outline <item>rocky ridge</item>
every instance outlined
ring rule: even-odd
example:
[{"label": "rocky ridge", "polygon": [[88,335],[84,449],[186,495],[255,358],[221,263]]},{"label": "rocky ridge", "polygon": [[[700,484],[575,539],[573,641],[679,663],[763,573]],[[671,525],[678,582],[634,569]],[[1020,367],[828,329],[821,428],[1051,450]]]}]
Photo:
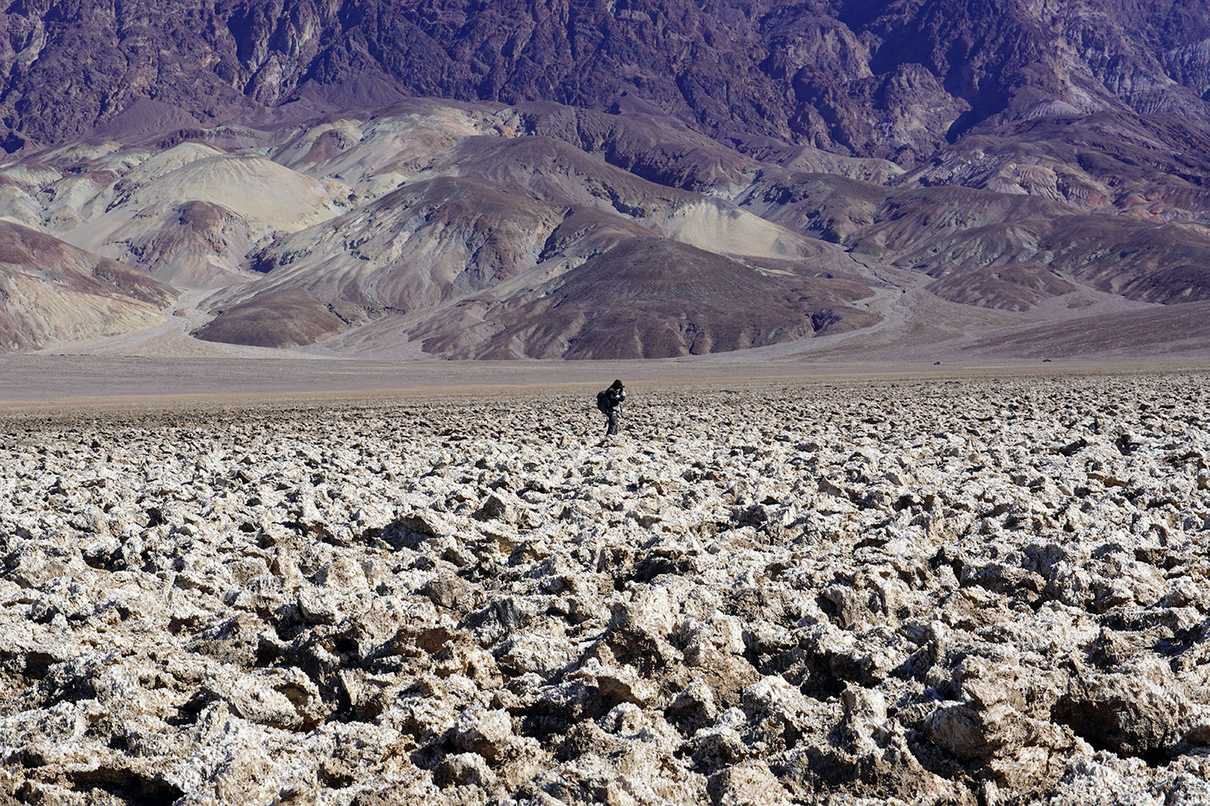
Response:
[{"label": "rocky ridge", "polygon": [[[973,341],[996,331],[1011,356],[1014,334],[1049,326],[1048,356],[1088,355],[1127,330],[1143,335],[1128,343],[1180,346],[1201,333],[1196,305],[1210,298],[1206,198],[1186,177],[1165,190],[1153,183],[1159,166],[1137,170],[1141,153],[1122,143],[1113,164],[1047,148],[1047,168],[1027,171],[1016,156],[998,175],[972,171],[971,155],[909,174],[887,162],[765,144],[758,161],[665,117],[600,113],[550,103],[513,106],[412,98],[387,108],[278,126],[225,126],[161,132],[155,137],[78,142],[16,158],[0,166],[0,217],[96,256],[125,264],[184,292],[171,320],[148,334],[146,318],[126,321],[108,350],[131,350],[127,334],[149,349],[194,341],[374,357],[531,358],[659,358],[794,343],[793,349],[826,351],[843,342],[850,352],[872,358],[880,340],[953,355],[960,347],[936,345],[948,337]],[[44,348],[50,333],[78,333],[71,306],[42,304],[39,313],[55,327],[34,328],[23,318],[2,347]],[[38,281],[40,270],[21,264],[19,281]],[[1064,332],[1100,334],[1076,345]],[[983,149],[990,141],[973,137],[961,142]],[[1063,136],[1082,136],[1074,123]]]},{"label": "rocky ridge", "polygon": [[[986,333],[1098,329],[1109,340],[1111,316],[1179,350],[1189,312],[1154,310],[1210,300],[1210,12],[1195,0],[798,0],[555,2],[548,0],[353,0],[338,4],[316,0],[19,0],[0,10],[0,216],[93,254],[147,271],[176,290],[218,290],[206,301],[189,293],[175,321],[151,327],[208,341],[186,349],[225,351],[215,344],[398,358],[426,353],[459,358],[651,358],[796,342],[807,351],[831,350],[814,338],[844,340],[869,359],[869,330],[903,327],[893,340],[916,342],[940,319]],[[149,317],[127,316],[118,335],[79,325],[54,294],[40,295],[33,315],[8,326],[0,348],[37,349],[65,334],[125,338]],[[631,254],[671,255],[671,273],[626,273]],[[638,318],[625,298],[655,296]],[[1068,355],[1074,345],[1064,336],[1050,351]],[[127,349],[87,340],[82,349]],[[676,243],[713,253],[704,261]]]},{"label": "rocky ridge", "polygon": [[1210,800],[1210,613],[1208,376],[1178,375],[1047,380],[943,381],[716,391],[635,391],[622,439],[597,445],[598,420],[585,399],[567,396],[300,409],[4,420],[0,469],[0,691],[0,795],[34,803],[297,801],[324,803],[431,802],[850,802],[861,797],[919,803],[1117,802],[1191,804]]},{"label": "rocky ridge", "polygon": [[706,4],[675,0],[564,4],[542,0],[507,0],[469,5],[457,0],[363,0],[342,4],[312,0],[177,0],[168,7],[143,0],[116,4],[98,0],[30,0],[11,4],[0,15],[0,123],[7,132],[0,146],[11,151],[29,141],[51,144],[86,133],[140,100],[153,99],[174,109],[158,113],[182,126],[256,116],[290,118],[320,109],[380,106],[408,95],[505,102],[552,101],[598,110],[665,111],[724,141],[771,138],[862,156],[886,157],[909,166],[927,162],[938,149],[976,127],[1046,117],[1059,119],[1096,113],[1157,116],[1199,129],[1207,123],[1210,17],[1194,2],[1099,0],[1006,2],[815,0],[790,3],[732,0]]}]

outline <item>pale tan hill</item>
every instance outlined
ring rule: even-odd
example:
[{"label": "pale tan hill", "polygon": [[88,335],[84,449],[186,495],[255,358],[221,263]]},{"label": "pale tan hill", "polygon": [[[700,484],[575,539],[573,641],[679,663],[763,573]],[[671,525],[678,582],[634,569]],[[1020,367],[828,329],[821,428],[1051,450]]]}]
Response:
[{"label": "pale tan hill", "polygon": [[711,197],[680,204],[658,217],[659,229],[671,239],[716,253],[774,258],[795,258],[819,251],[819,247],[808,245],[801,235],[726,202]]},{"label": "pale tan hill", "polygon": [[564,209],[520,197],[470,179],[446,177],[411,184],[349,214],[279,240],[258,257],[257,268],[266,274],[254,283],[219,296],[220,304],[248,301],[262,292],[296,288],[327,302],[345,301],[363,307],[368,315],[388,308],[403,312],[440,303],[462,293],[480,291],[535,266],[542,254],[545,241],[564,219]]},{"label": "pale tan hill", "polygon": [[317,178],[335,180],[351,186],[360,204],[372,201],[400,187],[403,183],[431,176],[436,163],[467,137],[491,134],[506,134],[516,127],[515,115],[502,115],[495,106],[462,104],[431,99],[409,99],[372,115],[336,115],[290,127],[274,133],[275,144],[269,154],[275,162]]},{"label": "pale tan hill", "polygon": [[[81,246],[142,268],[160,280],[179,288],[214,288],[238,282],[252,244],[271,230],[265,222],[247,219],[221,204],[194,199],[174,201],[185,196],[216,196],[201,182],[194,188],[188,177],[173,179],[175,171],[226,157],[223,151],[205,143],[184,142],[161,151],[141,149],[118,151],[100,161],[112,183],[84,188],[72,195],[55,190],[55,208],[62,211],[47,222],[48,229]],[[247,186],[233,185],[228,198],[253,191]],[[252,195],[271,196],[275,190],[268,184]],[[161,196],[153,201],[146,198],[146,189]],[[165,190],[174,182],[178,183],[176,194]]]},{"label": "pale tan hill", "polygon": [[[1136,176],[1116,163],[1151,159],[1143,177],[1166,159],[1145,149],[1134,128],[1123,145],[1082,152],[1079,137],[1113,131],[1073,125],[1066,146],[1047,151],[1023,136],[1019,151],[998,150],[972,134],[944,156],[907,173],[884,160],[855,157],[754,135],[722,141],[692,130],[649,105],[622,103],[610,113],[536,102],[513,105],[403,99],[377,110],[342,109],[328,98],[315,107],[333,110],[314,117],[304,103],[290,113],[215,126],[194,126],[156,106],[134,109],[115,129],[0,163],[0,216],[131,266],[173,287],[205,291],[175,329],[208,341],[200,350],[229,349],[216,343],[372,355],[520,356],[680,354],[787,343],[789,332],[813,344],[861,344],[854,331],[872,328],[871,345],[893,330],[895,339],[965,343],[983,331],[1007,334],[1083,313],[1092,298],[1103,313],[1138,303],[1180,304],[1205,298],[1210,232],[1195,216],[1200,191],[1189,174],[1166,183],[1110,187],[1106,178]],[[803,311],[786,308],[767,332],[727,327],[725,312],[744,318],[744,305],[708,306],[703,293],[735,287],[774,305],[784,283],[802,283],[809,328],[791,324]],[[607,322],[626,285],[652,296],[643,323],[624,339],[595,339],[570,347],[580,314]],[[681,308],[662,282],[730,272],[736,265],[757,271],[758,286],[709,282],[686,289]],[[691,336],[682,320],[691,313],[708,324]],[[1178,155],[1167,162],[1195,168],[1196,156]],[[577,272],[592,263],[592,283]],[[557,290],[560,307],[546,307]]]},{"label": "pale tan hill", "polygon": [[[163,150],[141,149],[128,152],[117,152],[118,166],[127,163],[131,166],[120,175],[120,179],[115,183],[115,196],[133,193],[147,184],[186,166],[208,159],[224,157],[225,151],[203,142],[186,141]],[[104,160],[111,164],[117,160]]]},{"label": "pale tan hill", "polygon": [[248,257],[256,243],[265,243],[280,232],[294,231],[336,215],[347,209],[349,189],[339,182],[308,176],[250,152],[231,154],[209,143],[192,141],[174,142],[171,138],[163,144],[127,144],[112,140],[64,147],[0,167],[0,181],[8,191],[0,203],[0,216],[53,234],[81,248],[143,269],[164,282],[180,288],[217,288],[246,280]]},{"label": "pale tan hill", "polygon": [[[504,318],[474,331],[470,351],[492,350],[480,343],[493,326],[511,327],[513,313],[562,275],[608,253],[610,266],[631,255],[629,243],[666,241],[697,249],[666,247],[657,254],[677,265],[659,267],[645,249],[635,252],[644,271],[660,268],[670,277],[708,275],[712,259],[732,266],[725,254],[786,264],[771,273],[793,276],[809,269],[851,271],[857,266],[839,250],[741,209],[727,200],[654,183],[558,139],[540,136],[470,135],[456,140],[426,171],[441,176],[414,181],[343,216],[281,238],[257,254],[254,264],[264,277],[214,296],[208,303],[216,318],[195,333],[202,339],[261,345],[278,341],[292,345],[325,338],[335,330],[360,328],[384,318],[402,320],[393,332],[422,332],[436,322],[475,322],[478,315]],[[814,331],[786,324],[776,327],[777,335],[726,336],[720,312],[715,312],[710,336],[687,342],[695,351],[728,350]],[[605,285],[580,283],[569,286],[589,295],[582,304],[607,309],[613,302],[596,295]],[[286,332],[275,326],[286,309],[310,323]],[[517,355],[547,355],[550,345],[521,340]],[[350,146],[329,159],[352,155],[360,147]],[[664,315],[658,304],[647,312],[657,319]],[[626,269],[621,276],[635,283],[639,276]],[[442,343],[440,339],[427,339],[428,348]],[[393,330],[376,325],[376,334]],[[655,353],[674,349],[660,344]],[[366,341],[347,337],[344,344]],[[871,320],[854,317],[848,324]]]},{"label": "pale tan hill", "polygon": [[51,342],[83,339],[126,332],[147,326],[163,318],[166,306],[175,298],[172,291],[135,269],[83,251],[50,236],[13,223],[0,222],[0,350],[34,349]]},{"label": "pale tan hill", "polygon": [[116,199],[115,205],[127,210],[138,211],[153,205],[200,201],[226,208],[242,218],[279,231],[296,231],[334,216],[340,210],[335,203],[341,188],[330,186],[265,158],[247,155],[222,155],[193,161],[136,186]]},{"label": "pale tan hill", "polygon": [[[447,158],[444,171],[478,179],[500,189],[515,189],[549,204],[579,207],[592,206],[628,219],[660,235],[716,253],[781,258],[818,254],[819,247],[803,236],[742,209],[725,198],[684,190],[679,187],[658,183],[621,168],[609,161],[610,153],[587,153],[562,141],[541,135],[512,138],[475,137],[464,140]],[[686,147],[696,148],[694,136],[689,138]],[[734,163],[745,164],[737,155]]]},{"label": "pale tan hill", "polygon": [[[1139,300],[1174,302],[1196,297],[1197,275],[1161,267],[1199,244],[1203,236],[1194,229],[1152,232],[1131,219],[1108,213],[1080,218],[1078,205],[1028,194],[955,187],[892,187],[833,174],[803,172],[739,156],[723,161],[694,134],[675,152],[677,129],[650,115],[628,123],[550,105],[509,110],[449,110],[428,102],[418,109],[361,122],[340,120],[312,127],[286,150],[299,167],[330,178],[347,176],[367,189],[361,170],[387,157],[383,145],[416,139],[411,166],[388,175],[405,186],[351,213],[278,240],[252,261],[266,277],[213,298],[214,326],[196,331],[204,338],[261,345],[281,331],[283,345],[329,342],[336,333],[362,333],[336,342],[343,349],[386,349],[391,339],[419,340],[426,350],[458,356],[573,354],[561,341],[575,325],[554,315],[549,331],[538,326],[539,297],[586,261],[613,252],[615,262],[635,240],[668,239],[717,255],[786,263],[790,274],[862,272],[858,285],[867,293],[883,265],[922,275],[921,292],[978,309],[1028,312],[1057,297],[1078,305],[1081,288],[1097,289]],[[844,330],[877,321],[892,295],[876,297],[873,311],[834,304]],[[654,352],[677,354],[695,342],[653,335],[666,308],[656,304],[650,330],[641,339]],[[603,283],[571,283],[585,309],[607,309]],[[305,322],[295,331],[256,325],[260,308],[267,323],[280,321],[283,309],[295,312]],[[733,350],[744,338],[699,338],[698,349]],[[1097,246],[1122,240],[1140,245],[1138,258]],[[625,343],[614,339],[586,350],[600,357]],[[627,144],[652,149],[645,163],[627,155]],[[814,156],[801,148],[797,155],[780,154],[787,166]],[[684,190],[684,186],[713,186],[715,196]],[[723,191],[749,180],[731,202]],[[669,249],[667,260],[687,260],[686,251]],[[667,184],[650,181],[643,173],[662,176]],[[882,174],[882,180],[902,183],[904,178]],[[692,271],[692,261],[669,272]],[[625,347],[628,356],[649,348]]]}]

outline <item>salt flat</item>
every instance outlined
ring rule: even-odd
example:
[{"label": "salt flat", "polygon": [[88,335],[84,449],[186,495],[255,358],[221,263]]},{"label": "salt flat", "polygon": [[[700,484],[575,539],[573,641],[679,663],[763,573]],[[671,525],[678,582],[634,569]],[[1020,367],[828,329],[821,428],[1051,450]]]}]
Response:
[{"label": "salt flat", "polygon": [[[477,366],[481,385],[452,398],[448,365],[434,365],[406,399],[286,401],[297,385],[262,398],[195,398],[170,383],[137,407],[48,410],[47,402],[0,420],[0,797],[33,803],[180,802],[434,803],[449,802],[777,803],[896,799],[916,803],[1206,803],[1210,776],[1210,375],[1203,373],[842,380],[677,384],[655,364],[636,384],[622,437],[602,445],[602,425],[579,386],[612,370],[573,365],[542,389],[510,365]],[[211,372],[220,389],[233,390],[259,368],[259,393],[273,392],[271,364],[250,361]],[[339,366],[308,362],[319,389],[338,395]],[[114,360],[108,370],[144,378],[137,365]],[[51,391],[72,391],[61,361]],[[112,401],[80,367],[86,393]]]},{"label": "salt flat", "polygon": [[88,354],[0,354],[0,410],[59,408],[67,412],[99,408],[153,409],[205,405],[212,407],[255,403],[284,405],[308,401],[409,399],[451,395],[474,396],[578,390],[585,394],[607,385],[615,376],[644,389],[743,387],[773,384],[860,383],[871,380],[952,379],[1002,377],[1048,377],[1202,371],[1210,366],[1204,356],[1192,355],[1164,359],[1110,358],[1052,361],[946,357],[945,362],[915,359],[867,361],[822,359],[811,361],[792,353],[782,356],[761,349],[682,359],[603,361],[534,361],[360,360],[292,354],[286,351],[242,348],[250,354],[229,356]]}]

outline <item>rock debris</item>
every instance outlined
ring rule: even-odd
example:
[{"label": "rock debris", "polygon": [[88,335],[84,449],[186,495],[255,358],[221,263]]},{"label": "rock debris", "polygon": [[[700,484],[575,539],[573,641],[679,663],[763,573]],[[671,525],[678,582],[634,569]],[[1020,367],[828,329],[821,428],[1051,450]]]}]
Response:
[{"label": "rock debris", "polygon": [[8,419],[0,423],[0,799],[49,804],[140,802],[461,803],[855,803],[862,799],[955,804],[1122,802],[1189,805],[1210,802],[1210,375],[881,383],[635,395],[624,436],[599,446],[597,413],[576,396]]}]

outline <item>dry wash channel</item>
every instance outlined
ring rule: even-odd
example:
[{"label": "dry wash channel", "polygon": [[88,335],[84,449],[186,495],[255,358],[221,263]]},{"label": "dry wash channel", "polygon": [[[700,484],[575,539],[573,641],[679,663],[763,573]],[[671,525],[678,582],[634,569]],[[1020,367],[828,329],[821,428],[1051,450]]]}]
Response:
[{"label": "dry wash channel", "polygon": [[39,803],[169,802],[448,803],[502,802],[723,803],[824,802],[847,795],[938,803],[1109,802],[1202,804],[1210,800],[1210,541],[1210,376],[1173,376],[914,383],[634,395],[622,439],[598,448],[596,411],[573,397],[45,420],[11,418],[0,425],[0,798]]}]

